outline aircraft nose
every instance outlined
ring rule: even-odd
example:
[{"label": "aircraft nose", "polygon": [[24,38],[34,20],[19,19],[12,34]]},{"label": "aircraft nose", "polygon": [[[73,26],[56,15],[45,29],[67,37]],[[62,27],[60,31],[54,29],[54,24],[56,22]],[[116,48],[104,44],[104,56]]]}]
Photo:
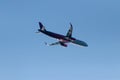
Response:
[{"label": "aircraft nose", "polygon": [[87,47],[88,47],[88,44],[84,42],[84,46]]},{"label": "aircraft nose", "polygon": [[73,43],[86,47],[88,47],[88,44],[86,42],[79,40],[75,40]]},{"label": "aircraft nose", "polygon": [[84,43],[82,45],[86,47],[88,47],[88,44],[86,42],[82,41]]}]

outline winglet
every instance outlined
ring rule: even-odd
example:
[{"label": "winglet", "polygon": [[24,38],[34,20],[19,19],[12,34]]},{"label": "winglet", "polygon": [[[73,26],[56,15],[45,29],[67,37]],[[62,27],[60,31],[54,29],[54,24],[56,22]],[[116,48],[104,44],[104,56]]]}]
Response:
[{"label": "winglet", "polygon": [[72,26],[71,22],[70,21],[70,26]]},{"label": "winglet", "polygon": [[71,23],[70,24],[70,29],[68,31],[66,36],[68,37],[72,37],[72,35],[73,27]]}]

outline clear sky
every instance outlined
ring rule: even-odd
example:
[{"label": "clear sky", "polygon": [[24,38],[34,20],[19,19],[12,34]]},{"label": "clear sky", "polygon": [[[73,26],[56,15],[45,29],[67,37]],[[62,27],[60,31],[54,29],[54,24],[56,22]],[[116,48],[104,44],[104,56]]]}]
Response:
[{"label": "clear sky", "polygon": [[[0,0],[0,80],[120,80],[120,0]],[[84,48],[70,44],[69,43],[67,48],[59,46],[55,46],[49,47],[44,45],[44,42],[52,43],[57,40],[50,38],[42,33],[38,34],[35,33],[39,27],[38,23],[40,20],[48,30],[66,35],[67,31],[70,28],[69,23],[71,22],[74,28],[73,33],[73,37],[87,42],[90,47]]]}]

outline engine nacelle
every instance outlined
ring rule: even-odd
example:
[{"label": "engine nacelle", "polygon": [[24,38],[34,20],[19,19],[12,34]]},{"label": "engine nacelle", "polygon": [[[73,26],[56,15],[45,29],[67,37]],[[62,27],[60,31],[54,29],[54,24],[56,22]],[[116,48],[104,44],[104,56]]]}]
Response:
[{"label": "engine nacelle", "polygon": [[65,47],[67,47],[67,44],[61,42],[60,44]]}]

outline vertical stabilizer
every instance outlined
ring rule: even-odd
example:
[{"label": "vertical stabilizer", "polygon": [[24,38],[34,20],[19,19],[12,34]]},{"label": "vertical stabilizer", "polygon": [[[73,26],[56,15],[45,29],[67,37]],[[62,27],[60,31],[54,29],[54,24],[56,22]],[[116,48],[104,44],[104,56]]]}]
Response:
[{"label": "vertical stabilizer", "polygon": [[45,31],[46,30],[42,23],[40,21],[39,24],[40,30]]}]

